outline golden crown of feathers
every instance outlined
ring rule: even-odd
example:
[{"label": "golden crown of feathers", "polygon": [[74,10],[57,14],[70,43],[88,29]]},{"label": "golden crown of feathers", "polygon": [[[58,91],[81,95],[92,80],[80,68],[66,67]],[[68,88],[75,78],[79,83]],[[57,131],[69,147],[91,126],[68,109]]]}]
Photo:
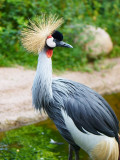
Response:
[{"label": "golden crown of feathers", "polygon": [[21,40],[24,47],[30,52],[39,52],[44,48],[45,44],[45,42],[48,36],[52,34],[63,22],[63,18],[58,18],[58,16],[50,14],[51,15],[47,15],[43,14],[40,18],[36,17],[35,21],[33,21],[29,20],[29,24],[30,23],[26,28],[25,27],[21,33],[22,37],[21,35]]}]

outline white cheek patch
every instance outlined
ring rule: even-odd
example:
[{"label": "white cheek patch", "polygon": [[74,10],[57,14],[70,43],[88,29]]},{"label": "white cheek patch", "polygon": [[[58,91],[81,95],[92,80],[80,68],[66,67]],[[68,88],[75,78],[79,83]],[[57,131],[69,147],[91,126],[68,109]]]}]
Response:
[{"label": "white cheek patch", "polygon": [[49,47],[53,48],[56,47],[56,43],[53,41],[53,37],[50,38],[49,37],[46,41],[46,43]]}]

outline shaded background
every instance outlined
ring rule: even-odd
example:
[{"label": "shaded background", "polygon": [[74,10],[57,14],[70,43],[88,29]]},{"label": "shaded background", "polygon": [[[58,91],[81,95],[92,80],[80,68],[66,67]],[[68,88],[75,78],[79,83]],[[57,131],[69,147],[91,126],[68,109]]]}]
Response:
[{"label": "shaded background", "polygon": [[[65,22],[59,30],[64,34],[64,40],[74,46],[74,50],[56,49],[57,50],[53,57],[53,68],[59,70],[81,70],[90,71],[89,67],[86,65],[90,62],[96,63],[97,59],[92,60],[87,56],[88,54],[84,49],[84,45],[80,45],[79,41],[82,39],[78,37],[85,26],[86,25],[92,25],[98,27],[98,26],[102,28],[109,33],[112,39],[114,46],[113,50],[109,56],[110,57],[116,57],[120,56],[120,38],[119,40],[120,34],[120,9],[119,11],[120,5],[119,0],[96,0],[98,1],[92,0],[65,0],[67,1],[59,0],[27,0],[1,0],[0,3],[0,66],[12,66],[17,64],[20,65],[34,68],[37,63],[37,56],[27,53],[22,47],[20,43],[20,33],[22,29],[28,22],[29,18],[31,19],[37,15],[41,15],[41,12],[46,12],[47,14],[52,13],[57,13],[60,17],[64,17]],[[78,41],[74,44],[76,37],[78,38]],[[80,26],[74,28],[74,26],[78,26],[76,25],[80,24]],[[105,56],[100,56],[99,59],[101,59]]]}]

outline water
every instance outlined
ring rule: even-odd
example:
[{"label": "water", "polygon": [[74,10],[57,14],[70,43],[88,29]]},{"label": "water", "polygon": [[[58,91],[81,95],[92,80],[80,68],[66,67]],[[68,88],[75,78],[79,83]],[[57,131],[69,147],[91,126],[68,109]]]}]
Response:
[{"label": "water", "polygon": [[[21,127],[22,128],[12,130],[5,132],[1,132],[0,135],[0,160],[67,160],[68,152],[68,145],[61,136],[57,130],[54,124],[48,118],[48,120],[41,122],[37,124]],[[108,95],[103,96],[107,100],[114,110],[119,120],[120,120],[120,93],[116,94]],[[80,152],[80,156],[81,160],[89,160],[88,156],[85,152],[81,150]]]}]

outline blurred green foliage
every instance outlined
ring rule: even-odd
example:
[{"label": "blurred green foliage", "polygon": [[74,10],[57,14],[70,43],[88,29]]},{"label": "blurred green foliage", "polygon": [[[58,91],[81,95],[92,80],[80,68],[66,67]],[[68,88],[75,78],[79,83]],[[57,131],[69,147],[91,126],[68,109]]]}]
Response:
[{"label": "blurred green foliage", "polygon": [[[0,160],[63,160],[67,159],[68,155],[68,145],[66,141],[62,138],[60,134],[56,129],[54,125],[50,120],[46,120],[46,121],[41,122],[38,124],[31,125],[22,127],[21,128],[12,130],[5,132],[5,134],[0,133],[0,138],[1,136],[4,138],[0,139]],[[80,156],[81,160],[85,160],[84,159],[88,160],[88,156],[85,152],[81,150],[80,152]]]},{"label": "blurred green foliage", "polygon": [[[35,67],[37,63],[37,55],[27,53],[20,43],[20,33],[22,29],[28,22],[29,18],[32,18],[37,15],[41,15],[42,12],[51,13],[57,13],[60,17],[64,17],[65,22],[59,30],[64,33],[64,40],[72,45],[73,45],[74,49],[67,49],[63,48],[59,49],[59,48],[55,49],[53,57],[53,68],[60,70],[84,70],[82,69],[89,70],[86,65],[89,61],[87,54],[84,50],[84,46],[78,46],[78,44],[74,43],[75,38],[82,30],[86,24],[88,24],[101,27],[107,31],[110,35],[114,44],[114,48],[111,54],[112,57],[120,56],[120,24],[120,9],[119,11],[120,5],[119,0],[80,0],[82,1],[76,0],[65,0],[67,1],[59,0],[27,0],[1,0],[0,3],[0,66],[9,66],[15,64],[31,67]],[[77,24],[81,24],[81,28],[80,26],[79,29],[74,29],[70,27]]]}]

